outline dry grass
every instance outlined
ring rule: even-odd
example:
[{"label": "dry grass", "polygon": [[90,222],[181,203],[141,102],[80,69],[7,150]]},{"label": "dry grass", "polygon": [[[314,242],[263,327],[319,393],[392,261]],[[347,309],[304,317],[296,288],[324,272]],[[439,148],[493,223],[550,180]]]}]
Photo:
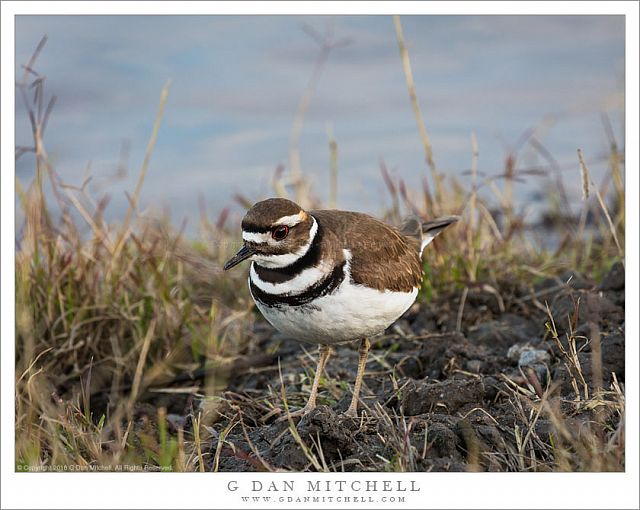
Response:
[{"label": "dry grass", "polygon": [[[143,165],[124,223],[110,226],[104,219],[105,200],[92,198],[84,185],[75,187],[62,182],[48,158],[44,140],[47,122],[56,99],[47,99],[44,80],[34,69],[43,42],[27,65],[18,89],[29,112],[34,146],[16,149],[16,158],[29,151],[36,155],[35,178],[25,187],[17,180],[16,190],[25,223],[17,229],[16,274],[16,464],[29,467],[74,465],[86,469],[128,465],[157,470],[204,470],[205,464],[217,468],[221,453],[231,446],[224,441],[232,427],[244,427],[242,411],[217,438],[213,455],[204,446],[213,438],[211,425],[228,404],[224,391],[229,374],[270,353],[255,353],[254,312],[241,271],[221,274],[221,263],[234,250],[230,244],[237,239],[236,226],[225,227],[224,214],[215,225],[202,218],[207,242],[186,241],[169,223],[146,219],[137,206],[168,92],[165,87]],[[516,153],[509,156],[503,175],[477,182],[477,141],[472,144],[472,187],[467,187],[452,177],[447,182],[435,169],[427,134],[418,113],[418,122],[438,192],[432,193],[426,176],[422,193],[409,192],[402,179],[393,179],[381,162],[381,172],[393,206],[380,214],[394,222],[410,211],[427,217],[437,211],[463,215],[459,227],[436,242],[425,258],[425,274],[449,273],[448,281],[425,279],[420,299],[430,299],[448,292],[484,288],[501,300],[502,282],[538,280],[568,268],[599,278],[624,252],[624,192],[619,149],[612,143],[611,177],[614,187],[596,190],[597,202],[590,198],[586,166],[581,156],[582,178],[586,188],[581,219],[561,230],[556,250],[543,250],[531,238],[510,192],[501,192],[495,183],[502,179],[507,191],[528,172],[515,169]],[[563,343],[551,322],[550,335],[562,349],[580,401],[561,402],[550,389],[512,383],[508,397],[521,421],[530,425],[524,435],[516,427],[511,442],[490,459],[473,437],[468,440],[470,470],[482,465],[517,470],[618,470],[624,467],[624,391],[620,384],[588,394],[570,337]],[[369,410],[396,454],[392,459],[380,459],[381,470],[411,471],[430,446],[425,429],[423,442],[412,444],[412,421],[404,416],[391,416],[379,405]],[[274,193],[289,193],[300,203],[315,204],[297,172],[292,183],[280,173],[274,179]],[[265,416],[285,406],[284,397],[276,391],[267,398],[245,403]],[[574,431],[567,420],[574,411],[586,408],[595,409],[597,418],[587,430]],[[326,464],[320,445],[310,445],[297,437],[315,470],[340,469]],[[541,415],[553,422],[556,433],[552,439],[536,435],[534,424]],[[409,59],[398,19],[395,25],[411,92]],[[479,196],[479,190],[494,192],[499,211]],[[299,160],[296,141],[302,122],[292,136],[292,161]],[[249,456],[257,469],[271,469],[256,455]],[[44,190],[47,185],[53,190],[54,204],[48,204]],[[615,208],[608,211],[603,197],[613,196]],[[330,140],[335,176],[337,144]],[[301,101],[301,118],[308,103],[307,92]],[[190,415],[190,423],[175,421],[178,415]],[[458,312],[460,321],[467,305],[463,299]],[[326,381],[340,395],[339,382]],[[323,46],[320,58],[326,60],[327,46]],[[413,87],[412,102],[420,112]],[[581,178],[577,161],[575,179]]]}]

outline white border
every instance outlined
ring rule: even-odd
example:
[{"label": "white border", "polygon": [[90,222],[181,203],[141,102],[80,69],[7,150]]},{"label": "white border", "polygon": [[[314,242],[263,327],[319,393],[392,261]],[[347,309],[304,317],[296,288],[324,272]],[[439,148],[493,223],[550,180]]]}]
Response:
[{"label": "white border", "polygon": [[160,2],[136,1],[68,1],[11,1],[6,9],[10,15],[29,14],[51,15],[58,14],[127,14],[131,15],[144,14],[200,15],[205,14],[236,15],[351,15],[430,14],[468,15],[509,14],[517,15],[538,14],[575,15],[633,14],[634,10],[629,1],[526,1],[511,2],[491,1],[370,1],[364,4],[360,1],[347,0],[343,1],[330,0],[324,1],[210,1],[164,1]]},{"label": "white border", "polygon": [[[14,167],[14,16],[20,14],[360,14],[626,14],[626,137],[631,143],[626,145],[627,231],[626,240],[627,304],[627,339],[639,339],[638,316],[638,203],[638,138],[638,4],[634,2],[262,2],[67,2],[2,2],[1,40],[2,44],[2,165],[0,190],[2,201],[1,321],[2,329],[2,442],[1,457],[2,507],[81,508],[91,504],[101,507],[121,508],[142,507],[168,508],[193,507],[243,508],[249,506],[224,488],[228,481],[264,480],[265,475],[236,473],[201,476],[194,474],[17,474],[13,472],[14,452],[14,257]],[[279,475],[276,479],[390,479],[419,480],[422,491],[397,507],[474,508],[558,508],[562,507],[605,508],[638,508],[638,342],[630,341],[627,345],[626,387],[627,391],[627,471],[623,474],[404,474]],[[365,508],[372,504],[325,504],[303,506],[303,508],[342,508],[346,506]],[[292,507],[300,505],[284,502],[272,506]]]}]

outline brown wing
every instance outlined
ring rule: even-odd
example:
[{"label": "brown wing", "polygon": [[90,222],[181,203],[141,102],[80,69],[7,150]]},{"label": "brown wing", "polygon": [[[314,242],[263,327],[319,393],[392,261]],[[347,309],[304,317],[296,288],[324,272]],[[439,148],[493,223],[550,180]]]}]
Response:
[{"label": "brown wing", "polygon": [[323,249],[332,252],[337,259],[342,258],[341,250],[345,248],[350,250],[352,256],[351,265],[351,273],[354,283],[365,285],[382,291],[385,289],[402,292],[409,292],[420,285],[422,280],[422,269],[419,254],[413,241],[403,235],[396,229],[366,214],[352,212],[320,210],[311,212],[323,230],[323,235],[328,245]]}]

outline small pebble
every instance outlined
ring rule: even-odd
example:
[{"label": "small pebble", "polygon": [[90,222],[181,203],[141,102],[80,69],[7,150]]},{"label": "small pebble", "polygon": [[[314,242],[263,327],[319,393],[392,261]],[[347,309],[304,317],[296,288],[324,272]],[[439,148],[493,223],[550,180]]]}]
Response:
[{"label": "small pebble", "polygon": [[482,361],[477,359],[473,359],[466,362],[466,367],[467,371],[474,373],[480,373],[482,366]]},{"label": "small pebble", "polygon": [[518,343],[511,346],[507,353],[507,358],[513,362],[517,362],[520,358],[523,352],[528,351],[534,349],[528,341],[524,343]]},{"label": "small pebble", "polygon": [[532,349],[521,352],[518,362],[518,366],[522,367],[527,366],[531,366],[549,361],[550,357],[547,351],[543,350],[536,350]]}]

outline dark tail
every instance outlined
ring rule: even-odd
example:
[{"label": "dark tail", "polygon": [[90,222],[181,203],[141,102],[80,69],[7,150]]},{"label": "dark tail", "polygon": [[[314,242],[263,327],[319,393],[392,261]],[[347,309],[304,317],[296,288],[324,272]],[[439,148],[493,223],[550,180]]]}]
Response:
[{"label": "dark tail", "polygon": [[446,216],[422,223],[422,233],[426,236],[430,236],[434,237],[450,225],[460,220],[460,216]]},{"label": "dark tail", "polygon": [[420,254],[428,244],[440,233],[450,225],[459,221],[461,217],[457,216],[446,216],[422,223],[422,241],[420,250]]}]

